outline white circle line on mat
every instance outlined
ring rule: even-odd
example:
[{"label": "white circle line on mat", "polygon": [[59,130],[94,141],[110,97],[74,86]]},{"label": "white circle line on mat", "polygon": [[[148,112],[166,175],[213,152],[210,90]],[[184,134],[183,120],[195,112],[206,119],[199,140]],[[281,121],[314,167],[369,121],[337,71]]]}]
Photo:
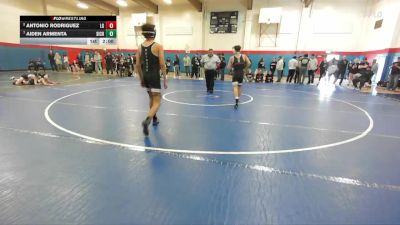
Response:
[{"label": "white circle line on mat", "polygon": [[[197,90],[177,90],[179,91],[174,91],[166,93],[162,96],[163,99],[169,102],[170,102],[183,105],[196,106],[215,107],[229,106],[233,106],[234,105],[233,103],[215,104],[205,104],[191,103],[181,102],[169,99],[167,96],[175,93],[186,92],[193,92]],[[239,104],[246,104],[251,102],[254,100],[252,96],[247,94],[241,94],[250,98],[248,100],[244,102],[240,102]],[[232,93],[232,91],[216,90],[214,91],[217,92],[227,92]],[[210,95],[211,97],[211,94]]]},{"label": "white circle line on mat", "polygon": [[44,115],[47,121],[52,125],[58,129],[62,131],[81,138],[85,139],[89,141],[111,145],[119,147],[127,148],[134,151],[144,151],[148,150],[152,151],[165,152],[188,154],[215,155],[255,155],[278,154],[301,152],[320,150],[325,150],[325,149],[349,143],[360,139],[366,136],[373,128],[374,123],[373,120],[367,111],[351,103],[345,101],[332,98],[332,100],[344,103],[356,108],[363,112],[367,117],[369,121],[369,125],[365,131],[358,135],[354,137],[341,141],[323,145],[309,147],[288,149],[279,150],[261,151],[232,151],[210,150],[196,150],[178,149],[155,147],[149,147],[129,144],[105,140],[78,133],[69,129],[65,128],[53,121],[49,114],[50,109],[58,102],[69,97],[97,90],[110,88],[121,87],[119,86],[114,86],[110,87],[105,87],[87,90],[82,91],[66,95],[55,100],[48,105],[44,111]]}]

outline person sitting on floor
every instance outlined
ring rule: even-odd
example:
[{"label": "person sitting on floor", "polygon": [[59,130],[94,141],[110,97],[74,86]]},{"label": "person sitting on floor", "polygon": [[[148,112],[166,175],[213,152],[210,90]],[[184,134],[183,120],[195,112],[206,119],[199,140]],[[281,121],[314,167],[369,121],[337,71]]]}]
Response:
[{"label": "person sitting on floor", "polygon": [[[370,81],[373,75],[373,71],[372,71],[370,66],[369,66],[363,71],[359,73],[362,75],[355,78],[352,80],[354,88],[361,90],[364,86],[364,84]],[[358,85],[359,82],[359,87]]]},{"label": "person sitting on floor", "polygon": [[267,74],[265,76],[265,83],[273,83],[273,74],[271,70],[269,70]]},{"label": "person sitting on floor", "polygon": [[264,78],[263,72],[261,68],[257,69],[257,71],[255,81],[257,83],[263,82],[263,76]]}]

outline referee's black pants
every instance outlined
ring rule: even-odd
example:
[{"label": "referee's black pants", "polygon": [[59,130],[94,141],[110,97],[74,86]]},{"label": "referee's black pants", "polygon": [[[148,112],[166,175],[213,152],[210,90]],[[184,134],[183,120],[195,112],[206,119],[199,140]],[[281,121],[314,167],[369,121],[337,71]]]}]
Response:
[{"label": "referee's black pants", "polygon": [[214,78],[216,74],[216,70],[205,70],[205,75],[207,90],[208,92],[212,92],[214,89]]}]

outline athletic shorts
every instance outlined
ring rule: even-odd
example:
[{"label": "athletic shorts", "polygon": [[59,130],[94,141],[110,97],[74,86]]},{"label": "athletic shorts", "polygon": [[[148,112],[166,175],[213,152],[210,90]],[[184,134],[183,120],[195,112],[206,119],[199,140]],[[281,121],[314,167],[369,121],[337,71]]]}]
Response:
[{"label": "athletic shorts", "polygon": [[160,74],[153,74],[152,76],[144,75],[143,77],[144,81],[144,85],[148,92],[159,93],[161,92],[161,85]]},{"label": "athletic shorts", "polygon": [[238,86],[242,85],[244,76],[243,74],[234,74],[232,78],[232,85],[240,85]]}]

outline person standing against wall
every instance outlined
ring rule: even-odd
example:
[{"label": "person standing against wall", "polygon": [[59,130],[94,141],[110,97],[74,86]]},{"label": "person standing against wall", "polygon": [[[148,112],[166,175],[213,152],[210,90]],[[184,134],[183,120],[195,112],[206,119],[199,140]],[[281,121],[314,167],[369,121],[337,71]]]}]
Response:
[{"label": "person standing against wall", "polygon": [[379,67],[379,66],[376,59],[373,59],[371,71],[373,72],[373,76],[371,80],[371,82],[377,83],[376,82],[376,78],[378,73]]},{"label": "person standing against wall", "polygon": [[308,83],[306,84],[312,84],[314,83],[314,79],[315,71],[317,71],[318,67],[318,63],[317,58],[316,60],[314,53],[313,55],[312,53],[311,58],[308,65]]},{"label": "person standing against wall", "polygon": [[189,55],[187,54],[185,54],[185,57],[183,59],[185,70],[186,76],[189,77],[190,75],[190,70],[191,60]]},{"label": "person standing against wall", "polygon": [[52,50],[50,50],[48,54],[48,58],[52,71],[56,70],[57,71],[58,71],[55,61],[54,56],[55,58],[55,56]]},{"label": "person standing against wall", "polygon": [[174,69],[176,78],[178,78],[179,80],[180,72],[180,59],[177,53],[175,56],[174,65]]},{"label": "person standing against wall", "polygon": [[224,54],[221,54],[220,61],[221,59],[221,61],[219,65],[219,70],[221,78],[221,81],[224,81],[225,72],[226,64]]},{"label": "person standing against wall", "polygon": [[113,73],[113,58],[110,52],[107,52],[106,56],[105,57],[106,66],[107,76],[110,72],[111,70],[111,76]]},{"label": "person standing against wall", "polygon": [[90,56],[88,52],[86,50],[85,54],[84,59],[85,64],[89,64],[90,62]]},{"label": "person standing against wall", "polygon": [[395,91],[398,85],[398,81],[400,76],[400,57],[398,57],[396,62],[393,63],[391,67],[391,71],[389,79],[389,82],[387,88],[389,90]]},{"label": "person standing against wall", "polygon": [[191,78],[196,77],[196,79],[198,78],[199,72],[200,61],[197,55],[194,55],[191,60],[192,68]]},{"label": "person standing against wall", "polygon": [[257,67],[260,71],[261,70],[262,73],[264,73],[265,69],[265,62],[262,56],[258,63]]},{"label": "person standing against wall", "polygon": [[207,55],[203,55],[201,61],[201,62],[204,66],[206,82],[207,90],[208,93],[212,94],[214,89],[214,78],[216,73],[217,65],[217,64],[221,62],[221,61],[218,56],[213,53],[213,49],[209,49]]},{"label": "person standing against wall", "polygon": [[99,52],[96,51],[94,55],[95,63],[95,68],[96,74],[98,73],[102,73],[102,58]]},{"label": "person standing against wall", "polygon": [[56,65],[57,71],[63,70],[62,69],[62,60],[61,55],[57,52],[56,51],[54,58]]},{"label": "person standing against wall", "polygon": [[95,65],[96,67],[96,62],[94,57],[94,53],[92,57],[90,57],[90,62],[92,70],[93,71],[97,70],[96,69]]},{"label": "person standing against wall", "polygon": [[80,70],[84,70],[84,68],[85,56],[81,53],[80,52],[78,56],[80,57],[77,58],[80,69]]},{"label": "person standing against wall", "polygon": [[159,44],[154,41],[156,34],[155,25],[151,24],[143,24],[142,27],[142,33],[145,38],[145,40],[138,49],[136,56],[136,70],[140,78],[142,87],[146,88],[149,96],[150,109],[145,120],[142,123],[143,131],[144,135],[149,136],[149,131],[148,127],[153,119],[153,126],[157,126],[159,122],[156,114],[160,106],[161,100],[161,85],[160,70],[164,80],[163,79],[164,89],[167,89],[167,84],[166,67],[165,63],[163,46]]},{"label": "person standing against wall", "polygon": [[71,69],[69,65],[71,65],[69,63],[69,59],[67,55],[66,54],[63,56],[63,60],[64,66],[67,70],[68,71],[69,71],[70,73]]},{"label": "person standing against wall", "polygon": [[305,77],[307,76],[308,68],[309,61],[308,54],[304,54],[303,58],[301,59],[300,68],[300,75],[298,81],[299,84],[304,84]]},{"label": "person standing against wall", "polygon": [[279,56],[278,59],[277,66],[276,64],[277,76],[277,82],[280,82],[282,78],[283,74],[284,64],[284,60],[282,56]]},{"label": "person standing against wall", "polygon": [[341,79],[339,83],[339,85],[341,85],[345,76],[348,64],[348,59],[347,61],[346,56],[343,56],[338,62],[338,74],[336,78],[335,76],[335,80],[334,85],[339,78]]},{"label": "person standing against wall", "polygon": [[126,68],[128,71],[128,76],[132,76],[133,72],[133,59],[131,55],[132,54],[128,54],[127,59],[126,57],[126,62],[127,68]]},{"label": "person standing against wall", "polygon": [[169,56],[168,58],[167,56],[166,64],[165,62],[166,66],[166,70],[167,74],[168,76],[168,74],[171,70],[172,61]]},{"label": "person standing against wall", "polygon": [[229,70],[233,69],[233,73],[232,82],[234,95],[235,99],[235,103],[234,108],[237,109],[239,105],[239,101],[241,94],[241,87],[243,82],[243,78],[245,74],[245,73],[248,69],[250,67],[251,63],[249,59],[246,55],[242,54],[241,53],[241,45],[237,45],[233,47],[234,55],[230,57],[230,59],[228,63],[228,70]]},{"label": "person standing against wall", "polygon": [[328,84],[330,81],[331,76],[336,74],[338,70],[337,63],[337,61],[334,57],[329,63],[329,65],[327,71],[327,76],[325,80],[326,80]]},{"label": "person standing against wall", "polygon": [[327,61],[326,56],[324,56],[322,61],[321,62],[319,66],[320,72],[319,80],[320,82],[321,78],[325,76],[327,68],[328,64],[327,66]]},{"label": "person standing against wall", "polygon": [[293,58],[289,60],[288,66],[289,70],[287,79],[286,80],[287,83],[291,83],[292,80],[296,71],[296,68],[298,64],[298,62],[295,55],[294,57],[293,55]]},{"label": "person standing against wall", "polygon": [[272,61],[270,64],[270,70],[273,76],[274,76],[277,64],[275,56],[274,58],[273,56]]},{"label": "person standing against wall", "polygon": [[297,84],[300,82],[298,81],[300,76],[300,68],[301,60],[303,56],[298,56],[297,59],[297,63],[294,79],[294,83]]}]

